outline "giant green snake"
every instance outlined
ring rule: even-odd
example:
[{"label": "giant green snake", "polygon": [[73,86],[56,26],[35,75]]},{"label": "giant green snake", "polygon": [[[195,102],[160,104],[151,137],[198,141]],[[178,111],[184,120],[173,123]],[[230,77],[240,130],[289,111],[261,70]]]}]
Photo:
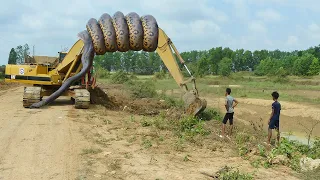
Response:
[{"label": "giant green snake", "polygon": [[103,14],[98,21],[92,17],[86,24],[86,30],[78,33],[78,37],[84,42],[83,52],[81,57],[82,67],[81,71],[77,74],[67,79],[58,90],[51,94],[49,97],[31,105],[30,108],[39,108],[52,102],[60,96],[63,92],[69,88],[74,81],[78,80],[86,74],[90,69],[93,63],[94,55],[102,55],[108,52],[125,52],[130,50],[137,51],[142,50],[148,52],[152,52],[156,50],[158,46],[158,37],[159,33],[157,21],[152,15],[146,15],[141,17],[136,13],[132,12],[124,16],[123,13],[118,11],[112,17],[106,13]]}]

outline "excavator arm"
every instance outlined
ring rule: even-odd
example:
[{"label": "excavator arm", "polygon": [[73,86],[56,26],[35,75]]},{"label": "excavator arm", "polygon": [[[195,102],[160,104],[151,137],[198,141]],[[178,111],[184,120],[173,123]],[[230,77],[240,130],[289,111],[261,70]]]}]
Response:
[{"label": "excavator arm", "polygon": [[[198,91],[196,87],[196,84],[195,79],[186,65],[185,62],[171,40],[161,28],[159,28],[158,47],[155,52],[157,52],[169,71],[172,76],[180,88],[181,87],[185,92],[183,98],[185,105],[185,107],[187,114],[191,114],[196,115],[203,111],[206,107],[207,103],[206,100],[200,100],[199,97]],[[176,60],[174,53],[176,54],[180,62],[186,69],[191,77],[188,80],[184,81],[184,78]],[[189,91],[189,90],[186,83],[192,82],[193,86],[193,89]]]},{"label": "excavator arm", "polygon": [[[206,108],[206,101],[199,99],[198,91],[196,87],[195,79],[185,64],[182,58],[172,42],[161,28],[159,28],[156,19],[151,15],[140,16],[133,11],[125,16],[122,12],[118,11],[111,17],[108,13],[104,13],[97,21],[95,18],[90,18],[86,25],[86,30],[82,31],[78,34],[79,39],[65,55],[62,61],[55,67],[51,67],[41,64],[6,65],[6,76],[5,80],[8,82],[17,82],[29,84],[36,86],[46,86],[46,88],[58,89],[47,98],[31,105],[30,108],[39,108],[52,102],[66,91],[73,83],[85,78],[86,74],[90,80],[90,73],[95,55],[102,55],[108,52],[125,52],[129,50],[151,52],[157,51],[162,60],[179,87],[185,91],[183,98],[185,105],[186,113],[191,115],[196,115]],[[180,62],[186,69],[190,76],[189,80],[185,81],[179,67],[174,54],[177,55]],[[187,86],[191,81],[193,84],[193,89],[189,90]],[[88,81],[85,86],[88,88]]]}]

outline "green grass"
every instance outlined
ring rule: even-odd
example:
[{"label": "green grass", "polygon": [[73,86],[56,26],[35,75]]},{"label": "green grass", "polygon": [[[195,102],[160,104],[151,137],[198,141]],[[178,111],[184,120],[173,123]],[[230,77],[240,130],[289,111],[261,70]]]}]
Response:
[{"label": "green grass", "polygon": [[[280,94],[280,99],[285,101],[300,102],[304,102],[316,104],[320,104],[320,98],[311,96],[296,94],[291,94],[296,90],[301,90],[314,92],[320,90],[320,76],[308,77],[307,78],[292,76],[288,77],[289,81],[290,82],[278,83],[273,82],[273,78],[265,76],[255,76],[248,72],[233,73],[230,77],[211,76],[207,76],[203,78],[196,79],[197,88],[198,88],[200,96],[223,96],[226,88],[230,85],[238,85],[241,87],[231,87],[233,96],[243,98],[256,98],[270,100],[272,91],[277,90]],[[158,80],[153,79],[155,85],[155,89],[165,91],[178,90],[179,92],[180,88],[171,76],[170,78]],[[151,79],[155,76],[151,75],[137,75],[137,81],[146,81]],[[99,81],[106,83],[112,83],[107,79],[102,79]],[[175,95],[180,97],[183,93],[182,88],[180,93]],[[189,89],[193,88],[190,82],[188,85]]]}]

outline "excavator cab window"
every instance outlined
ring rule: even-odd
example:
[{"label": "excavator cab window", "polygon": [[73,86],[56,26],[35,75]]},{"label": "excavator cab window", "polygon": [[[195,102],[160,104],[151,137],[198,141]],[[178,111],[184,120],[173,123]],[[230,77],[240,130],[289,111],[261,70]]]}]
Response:
[{"label": "excavator cab window", "polygon": [[68,53],[63,52],[59,52],[59,62],[61,63],[66,55]]}]

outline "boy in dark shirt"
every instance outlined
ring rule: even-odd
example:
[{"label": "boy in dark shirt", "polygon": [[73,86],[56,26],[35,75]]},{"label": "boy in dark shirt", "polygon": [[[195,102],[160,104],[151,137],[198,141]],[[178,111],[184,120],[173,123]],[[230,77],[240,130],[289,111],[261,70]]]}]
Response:
[{"label": "boy in dark shirt", "polygon": [[272,111],[268,124],[269,125],[268,132],[268,143],[270,146],[270,140],[272,136],[272,129],[275,129],[277,132],[277,142],[279,146],[280,136],[279,128],[280,122],[279,124],[280,117],[281,105],[278,101],[279,95],[279,93],[275,91],[271,94],[273,98],[274,102],[272,104]]}]

